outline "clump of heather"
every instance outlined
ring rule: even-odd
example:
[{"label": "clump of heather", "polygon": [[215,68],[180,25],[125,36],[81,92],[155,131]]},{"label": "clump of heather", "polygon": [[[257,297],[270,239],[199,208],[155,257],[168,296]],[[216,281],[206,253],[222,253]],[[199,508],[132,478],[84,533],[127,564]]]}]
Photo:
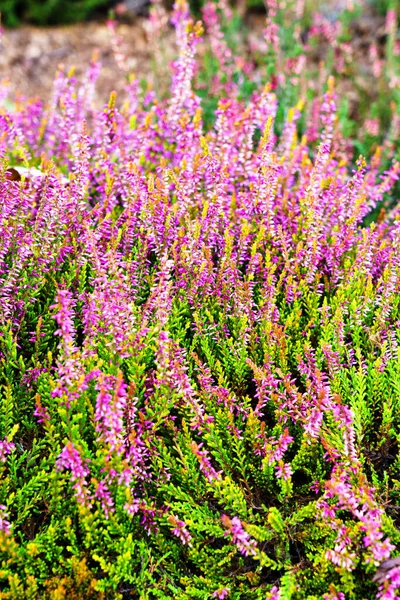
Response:
[{"label": "clump of heather", "polygon": [[381,147],[354,162],[338,119],[335,80],[329,77],[313,123],[313,141],[298,133],[307,105],[296,100],[280,128],[276,126],[280,104],[271,84],[259,87],[245,100],[235,86],[216,12],[207,4],[204,20],[214,33],[214,50],[227,61],[216,84],[220,96],[212,129],[205,129],[202,103],[192,83],[200,67],[195,54],[203,34],[201,23],[194,23],[184,0],[174,7],[178,55],[172,66],[171,94],[161,99],[129,77],[126,102],[121,106],[113,92],[107,105],[97,110],[91,100],[99,66],[92,64],[82,82],[61,70],[56,77],[51,105],[20,103],[13,113],[1,112],[0,162],[0,359],[0,597],[6,599],[129,598],[325,599],[398,598],[400,581],[396,548],[400,540],[398,511],[400,470],[400,349],[400,213],[394,187],[400,176],[400,165],[393,159],[387,167]]}]

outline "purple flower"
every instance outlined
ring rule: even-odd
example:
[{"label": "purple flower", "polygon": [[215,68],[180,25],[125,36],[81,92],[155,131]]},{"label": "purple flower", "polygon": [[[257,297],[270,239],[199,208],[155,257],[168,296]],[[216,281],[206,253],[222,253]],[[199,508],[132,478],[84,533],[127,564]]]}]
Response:
[{"label": "purple flower", "polygon": [[107,520],[110,514],[114,509],[114,502],[111,496],[107,483],[104,481],[100,481],[98,482],[92,479],[95,485],[95,490],[94,497],[101,502],[101,505]]},{"label": "purple flower", "polygon": [[230,588],[224,587],[226,588],[220,588],[217,590],[213,592],[212,597],[217,599],[218,600],[223,600],[229,596]]},{"label": "purple flower", "polygon": [[265,600],[280,600],[282,596],[281,594],[281,590],[276,586],[273,586],[269,592],[267,594]]},{"label": "purple flower", "polygon": [[0,505],[0,531],[4,532],[7,535],[9,535],[11,531],[11,525],[8,519],[9,518],[7,510],[7,507],[4,505]]},{"label": "purple flower", "polygon": [[283,463],[283,461],[280,461],[278,465],[276,467],[276,476],[279,478],[283,478],[284,482],[290,479],[293,473],[290,464],[286,463]]},{"label": "purple flower", "polygon": [[398,600],[398,591],[400,587],[400,568],[391,570],[388,574],[387,581],[379,587],[377,598],[381,600]]},{"label": "purple flower", "polygon": [[242,523],[238,517],[236,516],[231,519],[225,514],[220,517],[226,529],[225,536],[232,535],[232,541],[238,548],[241,554],[246,555],[244,556],[256,555],[257,551],[257,547],[256,543],[244,529]]},{"label": "purple flower", "polygon": [[0,441],[0,462],[6,462],[7,458],[7,455],[11,453],[15,448],[15,444],[12,442],[8,442],[7,438],[3,439],[5,440]]},{"label": "purple flower", "polygon": [[34,414],[37,418],[38,423],[46,423],[50,420],[50,416],[46,408],[41,403],[40,399],[39,398],[36,400]]},{"label": "purple flower", "polygon": [[76,399],[85,383],[84,378],[82,381],[82,366],[80,361],[79,350],[75,344],[75,328],[73,320],[74,316],[73,309],[75,302],[70,291],[65,289],[57,291],[57,303],[51,307],[58,309],[54,317],[59,327],[54,334],[60,336],[60,342],[59,346],[60,354],[57,371],[58,377],[57,384],[52,392],[52,396],[62,398],[66,405],[70,406],[72,401]]},{"label": "purple flower", "polygon": [[199,462],[200,471],[202,472],[210,483],[215,480],[221,480],[221,471],[217,472],[213,467],[209,458],[207,450],[202,450],[203,443],[198,444],[193,441],[190,446],[191,450],[198,460]]},{"label": "purple flower", "polygon": [[265,452],[265,456],[268,460],[268,464],[271,465],[278,461],[282,460],[283,457],[289,446],[293,441],[293,437],[289,434],[289,430],[286,428],[277,440],[272,438],[266,441],[264,452]]},{"label": "purple flower", "polygon": [[337,592],[333,585],[330,585],[330,592],[326,594],[323,595],[324,600],[345,600],[345,594],[341,592]]},{"label": "purple flower", "polygon": [[78,503],[88,506],[90,506],[89,497],[86,478],[89,474],[89,470],[83,461],[79,452],[69,440],[64,448],[57,458],[56,463],[56,470],[59,471],[69,470],[71,473],[71,478],[75,492],[75,496]]},{"label": "purple flower", "polygon": [[191,541],[192,537],[189,532],[186,528],[186,524],[173,515],[169,515],[168,521],[173,528],[171,531],[174,535],[180,539],[183,545],[191,545],[190,541]]},{"label": "purple flower", "polygon": [[120,454],[124,452],[125,429],[124,421],[124,417],[126,405],[126,385],[124,382],[121,372],[118,377],[99,375],[99,382],[95,385],[99,391],[96,402],[95,418],[96,426],[96,430],[100,435],[100,439],[106,443],[110,450],[111,455],[114,452]]}]

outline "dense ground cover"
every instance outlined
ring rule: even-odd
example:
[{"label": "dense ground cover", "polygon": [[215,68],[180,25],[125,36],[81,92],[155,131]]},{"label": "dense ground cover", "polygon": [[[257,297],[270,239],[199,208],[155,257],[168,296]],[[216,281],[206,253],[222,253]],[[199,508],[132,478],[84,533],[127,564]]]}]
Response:
[{"label": "dense ground cover", "polygon": [[[398,352],[400,312],[400,216],[398,202],[398,89],[395,84],[397,16],[389,11],[386,23],[391,62],[382,65],[391,117],[378,113],[374,136],[349,138],[333,76],[325,69],[324,95],[301,98],[300,81],[272,78],[281,58],[277,15],[271,7],[266,37],[269,55],[266,76],[236,57],[223,28],[229,20],[228,6],[207,4],[203,15],[214,48],[199,66],[194,56],[203,31],[183,2],[176,4],[173,16],[179,53],[173,66],[170,93],[162,98],[130,76],[127,82],[127,101],[118,109],[114,93],[105,107],[97,110],[91,103],[99,65],[94,61],[82,81],[61,70],[56,76],[52,103],[18,101],[13,112],[1,111],[0,356],[1,409],[0,414],[0,599],[157,598],[189,600],[197,598],[327,600],[397,598],[400,588],[399,528],[400,464],[400,357]],[[152,20],[155,30],[163,23],[160,14]],[[287,107],[293,91],[299,94],[292,106]],[[362,144],[367,157],[355,157]]]}]

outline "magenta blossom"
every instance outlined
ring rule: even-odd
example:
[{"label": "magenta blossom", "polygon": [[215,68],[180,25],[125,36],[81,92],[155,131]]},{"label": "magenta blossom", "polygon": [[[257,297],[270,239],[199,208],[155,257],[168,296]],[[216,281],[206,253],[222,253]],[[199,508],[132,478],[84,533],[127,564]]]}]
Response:
[{"label": "magenta blossom", "polygon": [[238,548],[241,554],[247,556],[256,555],[256,543],[245,530],[242,523],[238,517],[236,516],[231,519],[226,515],[222,515],[221,519],[226,529],[225,536],[232,535],[232,541]]}]

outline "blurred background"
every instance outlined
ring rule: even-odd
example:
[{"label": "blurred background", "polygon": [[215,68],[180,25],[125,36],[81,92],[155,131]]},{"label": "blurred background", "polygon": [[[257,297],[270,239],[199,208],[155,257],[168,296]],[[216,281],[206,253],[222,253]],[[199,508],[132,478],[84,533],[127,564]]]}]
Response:
[{"label": "blurred background", "polygon": [[[128,20],[140,15],[147,15],[151,0],[0,0],[0,11],[2,15],[2,23],[7,27],[15,27],[25,23],[40,25],[55,25],[75,23],[81,21],[105,18],[112,10],[120,18]],[[355,0],[351,2],[340,0],[327,0],[323,3],[319,0],[298,0],[296,4],[298,9],[305,6],[307,12],[311,12],[320,8],[327,10],[333,16],[345,6],[349,6],[372,9],[383,16],[392,5],[400,6],[400,0]],[[243,15],[248,11],[253,11],[262,13],[267,11],[268,2],[261,0],[232,0],[231,5]],[[200,0],[190,0],[191,9],[196,14],[200,14],[204,2]],[[173,0],[162,0],[166,9],[172,9]],[[290,2],[280,2],[280,4],[290,4]]]},{"label": "blurred background", "polygon": [[[197,50],[202,59],[195,83],[196,93],[203,97],[204,120],[211,119],[221,94],[214,83],[220,69],[215,54],[218,35],[210,7],[214,6],[233,77],[241,83],[241,94],[244,99],[265,83],[270,83],[279,99],[278,129],[288,110],[302,100],[314,111],[312,101],[322,93],[329,75],[335,76],[338,99],[340,125],[346,137],[354,139],[355,151],[368,154],[378,145],[398,136],[400,105],[400,0],[230,0],[188,0],[194,18],[204,21],[205,34]],[[127,81],[133,76],[138,78],[144,90],[152,89],[161,97],[168,93],[171,62],[176,55],[174,32],[170,22],[171,0],[95,0],[0,0],[1,23],[0,48],[0,80],[7,80],[9,108],[28,99],[46,101],[51,99],[55,75],[59,69],[73,72],[77,80],[90,68],[100,70],[94,100],[98,105],[107,102],[111,90],[116,90],[119,105],[125,101]],[[278,41],[273,53],[269,38],[274,30]]]}]

